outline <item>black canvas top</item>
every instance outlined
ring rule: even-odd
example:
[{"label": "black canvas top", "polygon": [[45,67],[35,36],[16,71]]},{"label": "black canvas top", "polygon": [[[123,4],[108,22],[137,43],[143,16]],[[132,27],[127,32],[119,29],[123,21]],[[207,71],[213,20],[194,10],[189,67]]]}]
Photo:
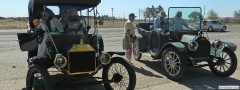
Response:
[{"label": "black canvas top", "polygon": [[29,1],[33,3],[32,4],[36,3],[50,5],[74,5],[88,7],[94,7],[98,5],[101,1],[102,0],[31,0]]}]

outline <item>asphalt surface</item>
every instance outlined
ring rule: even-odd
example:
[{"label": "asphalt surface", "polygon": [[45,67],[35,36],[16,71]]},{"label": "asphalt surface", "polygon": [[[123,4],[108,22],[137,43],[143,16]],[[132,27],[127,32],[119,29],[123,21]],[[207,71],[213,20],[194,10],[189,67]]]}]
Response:
[{"label": "asphalt surface", "polygon": [[[176,89],[216,89],[221,85],[227,85],[240,86],[240,61],[238,61],[238,67],[235,73],[231,76],[227,78],[222,78],[214,76],[211,72],[208,67],[200,68],[187,68],[186,72],[182,80],[178,82],[172,81],[166,78],[161,67],[160,61],[152,60],[149,54],[144,54],[141,60],[137,61],[132,58],[131,62],[133,63],[136,74],[137,79],[136,90],[145,90]],[[0,88],[2,90],[25,90],[25,80],[27,72],[27,61],[26,63],[27,52],[23,52],[19,49],[19,45],[17,41],[17,37],[16,33],[20,33],[27,32],[24,30],[0,30]],[[123,51],[122,46],[123,29],[119,28],[109,28],[107,29],[99,29],[99,32],[103,37],[106,51]],[[228,28],[227,32],[208,32],[208,36],[211,42],[212,41],[217,38],[224,41],[228,41],[233,42],[239,46],[240,42],[238,39],[240,39],[240,26],[233,26],[235,27]],[[104,90],[103,85],[97,85],[93,86],[80,88],[78,89],[91,90]],[[238,47],[235,52],[238,58],[240,58],[240,50]],[[101,72],[100,72],[95,76],[101,76]]]}]

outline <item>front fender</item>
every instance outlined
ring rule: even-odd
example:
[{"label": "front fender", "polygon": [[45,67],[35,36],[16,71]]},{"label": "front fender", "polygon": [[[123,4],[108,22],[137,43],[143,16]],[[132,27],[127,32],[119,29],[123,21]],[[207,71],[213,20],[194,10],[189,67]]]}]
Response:
[{"label": "front fender", "polygon": [[224,48],[228,48],[233,51],[236,51],[237,47],[237,45],[231,42],[224,42],[224,47],[223,47],[220,49],[215,50],[212,46],[211,49],[211,55],[216,57],[220,57],[220,55]]},{"label": "front fender", "polygon": [[162,54],[164,51],[165,50],[168,48],[172,47],[176,49],[181,52],[184,52],[185,51],[185,47],[187,47],[181,42],[169,42],[165,44],[164,44],[160,51],[159,50],[158,57],[156,58],[161,58]]},{"label": "front fender", "polygon": [[230,50],[235,51],[236,51],[237,47],[237,45],[231,42],[224,42],[226,47],[228,47]]}]

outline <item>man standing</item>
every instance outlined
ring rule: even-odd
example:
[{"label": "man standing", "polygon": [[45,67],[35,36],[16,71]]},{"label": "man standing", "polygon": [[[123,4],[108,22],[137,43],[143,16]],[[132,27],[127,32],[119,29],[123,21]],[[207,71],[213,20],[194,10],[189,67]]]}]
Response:
[{"label": "man standing", "polygon": [[124,35],[123,48],[124,50],[128,50],[126,52],[126,58],[129,60],[131,60],[132,52],[132,45],[133,39],[135,36],[135,30],[134,32],[135,27],[133,22],[135,18],[136,17],[134,13],[130,13],[129,15],[129,19],[128,20],[125,24],[124,29],[125,37]]}]

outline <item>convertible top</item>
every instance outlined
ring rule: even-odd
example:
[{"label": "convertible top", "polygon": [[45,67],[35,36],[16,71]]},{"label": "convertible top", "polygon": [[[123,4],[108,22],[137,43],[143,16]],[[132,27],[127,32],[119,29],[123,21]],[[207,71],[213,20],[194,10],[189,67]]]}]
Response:
[{"label": "convertible top", "polygon": [[[83,10],[89,8],[97,7],[98,4],[100,4],[101,0],[29,0],[28,8],[29,16],[29,20],[31,28],[34,28],[35,27],[32,22],[34,18],[35,19],[39,19],[40,17],[40,16],[39,12],[44,10],[44,6],[57,6],[61,9],[60,10],[63,8],[73,8],[73,7],[78,10]],[[68,7],[69,6],[71,7]]]},{"label": "convertible top", "polygon": [[101,1],[102,0],[30,0],[31,3],[34,4],[36,3],[48,5],[75,5],[87,7],[94,7],[98,5]]}]

